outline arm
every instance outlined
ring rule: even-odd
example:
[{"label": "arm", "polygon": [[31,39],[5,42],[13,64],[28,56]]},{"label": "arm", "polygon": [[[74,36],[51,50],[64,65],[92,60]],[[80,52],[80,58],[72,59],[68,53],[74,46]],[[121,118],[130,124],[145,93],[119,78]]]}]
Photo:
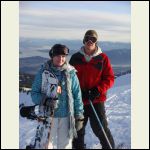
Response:
[{"label": "arm", "polygon": [[102,76],[101,81],[98,87],[97,87],[100,93],[106,93],[108,89],[112,87],[114,83],[114,73],[109,59],[105,54],[103,65]]},{"label": "arm", "polygon": [[83,112],[84,112],[83,108],[83,104],[82,100],[81,91],[79,83],[79,81],[75,72],[73,73],[72,74],[72,90],[74,102],[74,112],[75,116],[83,116]]},{"label": "arm", "polygon": [[45,95],[41,93],[42,78],[42,74],[43,70],[41,68],[35,77],[34,81],[32,85],[31,95],[33,103],[38,104],[40,104],[41,101]]}]

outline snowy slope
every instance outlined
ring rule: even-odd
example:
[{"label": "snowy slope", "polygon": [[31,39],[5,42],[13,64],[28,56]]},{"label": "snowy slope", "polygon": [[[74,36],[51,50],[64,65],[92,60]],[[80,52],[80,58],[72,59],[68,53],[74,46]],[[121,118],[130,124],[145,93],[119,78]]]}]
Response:
[{"label": "snowy slope", "polygon": [[[115,84],[114,85],[108,92],[108,94],[107,99],[105,104],[106,108],[107,119],[108,121],[109,127],[111,131],[115,141],[115,143],[118,148],[121,147],[121,149],[130,149],[131,147],[131,84],[131,75],[129,74],[127,75],[125,75],[121,76],[115,80]],[[87,134],[85,138],[86,140],[87,146],[91,149],[97,149],[101,148],[99,141],[95,136],[92,131],[90,127],[90,125],[89,123],[86,129]]]},{"label": "snowy slope", "polygon": [[[123,149],[130,149],[131,147],[131,84],[131,76],[132,75],[128,74],[117,78],[114,85],[108,92],[108,96],[106,103],[105,102],[107,116],[109,127],[111,131],[115,141],[117,147]],[[35,133],[36,125],[37,127],[37,122],[35,121],[31,121],[25,118],[20,117],[19,119],[20,123],[19,138],[19,147],[20,149],[24,149],[26,145],[30,142]],[[101,146],[98,139],[93,133],[89,123],[88,122],[86,129],[85,141],[88,148],[93,149],[99,149],[102,147]],[[33,104],[31,100],[30,94],[28,95],[25,93],[21,93],[19,94],[20,104],[25,102],[25,105],[31,105]]]}]

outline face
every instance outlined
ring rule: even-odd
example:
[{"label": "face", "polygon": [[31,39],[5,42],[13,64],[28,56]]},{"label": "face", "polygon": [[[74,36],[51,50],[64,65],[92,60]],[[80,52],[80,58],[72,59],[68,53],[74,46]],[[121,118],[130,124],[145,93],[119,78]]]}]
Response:
[{"label": "face", "polygon": [[54,66],[59,67],[60,67],[65,63],[66,59],[66,55],[56,55],[58,56],[54,56],[52,59]]},{"label": "face", "polygon": [[84,42],[85,40],[85,48],[89,50],[94,50],[96,46],[97,39],[96,38],[91,36],[87,36],[87,38],[86,36]]}]

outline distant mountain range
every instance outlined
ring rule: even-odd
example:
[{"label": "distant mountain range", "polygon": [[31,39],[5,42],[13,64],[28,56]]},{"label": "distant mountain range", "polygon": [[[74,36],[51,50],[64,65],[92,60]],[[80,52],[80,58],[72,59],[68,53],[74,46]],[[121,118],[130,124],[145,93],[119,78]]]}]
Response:
[{"label": "distant mountain range", "polygon": [[[116,71],[117,69],[117,74],[120,70],[121,71],[125,69],[130,69],[131,65],[131,53],[130,49],[123,49],[117,50],[119,49],[113,49],[115,50],[105,51],[105,52],[110,59],[111,63],[113,66]],[[38,56],[32,56],[34,57],[30,57],[20,58],[19,61],[19,72],[21,73],[36,74],[36,73],[40,68],[41,65],[49,59],[47,58],[46,58]],[[73,52],[74,51],[70,52],[73,53]]]},{"label": "distant mountain range", "polygon": [[36,73],[40,68],[41,65],[49,59],[47,58],[46,58],[38,56],[32,56],[34,57],[30,57],[20,58],[19,61],[19,72],[21,73],[36,74]]},{"label": "distant mountain range", "polygon": [[115,65],[126,65],[130,66],[131,64],[131,51],[128,49],[123,49],[119,50],[115,50],[107,51],[105,52],[110,59],[112,64]]},{"label": "distant mountain range", "polygon": [[[41,50],[41,51],[45,49],[50,49],[54,44],[58,43],[62,44],[67,45],[70,50],[76,51],[80,49],[80,48],[83,44],[82,38],[81,40],[71,40],[55,39],[40,39],[24,38],[20,38],[19,43],[19,47],[20,51],[25,52],[23,51],[34,50]],[[131,49],[131,43],[116,42],[102,41],[98,41],[98,45],[102,48],[103,51],[108,51],[114,49]]]}]

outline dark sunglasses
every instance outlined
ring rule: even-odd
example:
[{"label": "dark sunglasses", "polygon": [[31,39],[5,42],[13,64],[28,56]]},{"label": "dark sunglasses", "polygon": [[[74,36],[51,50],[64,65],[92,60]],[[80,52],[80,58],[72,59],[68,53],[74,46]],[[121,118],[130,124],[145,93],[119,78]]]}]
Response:
[{"label": "dark sunglasses", "polygon": [[85,42],[92,41],[94,43],[96,43],[97,39],[94,37],[90,36],[86,36],[84,40]]}]

